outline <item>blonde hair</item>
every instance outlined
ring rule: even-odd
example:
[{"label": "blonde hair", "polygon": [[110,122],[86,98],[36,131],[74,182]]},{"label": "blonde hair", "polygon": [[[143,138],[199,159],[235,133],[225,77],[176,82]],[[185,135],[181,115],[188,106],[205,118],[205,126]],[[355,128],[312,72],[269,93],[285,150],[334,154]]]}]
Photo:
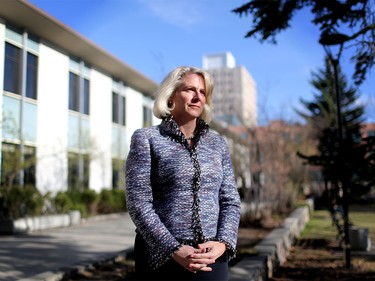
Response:
[{"label": "blonde hair", "polygon": [[208,123],[211,121],[212,101],[212,94],[214,85],[212,76],[208,72],[196,67],[180,66],[171,71],[164,79],[161,83],[156,93],[156,99],[154,103],[153,110],[155,117],[162,119],[170,115],[173,108],[169,103],[170,98],[174,95],[177,89],[181,86],[183,82],[182,80],[185,74],[190,73],[197,74],[203,77],[205,83],[206,91],[206,102],[202,113],[200,117],[203,120]]}]

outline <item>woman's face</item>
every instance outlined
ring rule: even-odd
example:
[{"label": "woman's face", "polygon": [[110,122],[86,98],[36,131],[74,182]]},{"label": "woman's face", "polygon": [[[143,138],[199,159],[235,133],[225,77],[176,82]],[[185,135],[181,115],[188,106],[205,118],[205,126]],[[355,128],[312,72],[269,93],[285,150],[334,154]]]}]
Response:
[{"label": "woman's face", "polygon": [[204,78],[200,75],[192,73],[187,73],[182,77],[183,82],[181,86],[177,89],[171,100],[174,104],[174,109],[172,110],[172,114],[174,118],[186,121],[192,120],[201,116],[206,102],[206,90]]}]

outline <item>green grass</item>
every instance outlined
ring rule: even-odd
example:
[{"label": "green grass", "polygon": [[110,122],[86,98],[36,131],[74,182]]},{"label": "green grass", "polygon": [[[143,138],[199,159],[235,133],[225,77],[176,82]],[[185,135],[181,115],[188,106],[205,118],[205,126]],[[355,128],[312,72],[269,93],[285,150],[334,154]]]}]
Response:
[{"label": "green grass", "polygon": [[[332,221],[329,212],[325,210],[318,210],[314,211],[310,220],[301,234],[301,238],[305,238],[318,239],[318,238],[335,239],[337,232],[336,227],[332,225]],[[349,210],[349,216],[350,220],[356,227],[369,229],[370,237],[374,242],[375,234],[375,208],[365,208],[358,206],[351,206]]]},{"label": "green grass", "polygon": [[304,229],[301,234],[301,238],[319,239],[320,238],[334,239],[335,238],[337,233],[336,228],[332,225],[332,221],[329,212],[325,210],[318,210],[314,211],[310,220]]},{"label": "green grass", "polygon": [[363,212],[355,211],[349,212],[349,216],[351,221],[355,226],[363,228],[368,228],[372,239],[373,241],[375,237],[375,210],[373,211],[361,211]]}]

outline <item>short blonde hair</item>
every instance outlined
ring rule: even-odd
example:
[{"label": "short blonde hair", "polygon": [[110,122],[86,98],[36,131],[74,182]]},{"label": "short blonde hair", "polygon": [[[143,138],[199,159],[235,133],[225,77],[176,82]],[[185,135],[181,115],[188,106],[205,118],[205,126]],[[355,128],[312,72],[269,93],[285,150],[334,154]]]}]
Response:
[{"label": "short blonde hair", "polygon": [[205,83],[206,91],[206,102],[202,113],[200,117],[203,120],[208,123],[211,121],[212,101],[212,97],[213,89],[214,85],[212,76],[206,71],[196,67],[180,66],[171,71],[164,79],[161,83],[156,93],[156,99],[154,103],[153,110],[155,117],[162,119],[170,115],[173,109],[174,108],[170,106],[169,101],[176,91],[183,83],[182,78],[188,73],[198,74],[203,77]]}]

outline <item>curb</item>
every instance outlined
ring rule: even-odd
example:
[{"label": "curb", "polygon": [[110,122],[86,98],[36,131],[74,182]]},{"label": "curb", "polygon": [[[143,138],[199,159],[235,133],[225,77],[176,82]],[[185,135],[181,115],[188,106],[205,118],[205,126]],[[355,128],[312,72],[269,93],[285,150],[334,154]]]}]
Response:
[{"label": "curb", "polygon": [[281,228],[277,228],[273,230],[261,241],[253,248],[257,251],[257,255],[251,257],[247,257],[238,262],[235,266],[230,268],[230,281],[262,281],[272,277],[276,268],[285,262],[289,253],[290,249],[310,218],[310,207],[306,206],[298,208],[292,212],[290,216],[284,220],[284,222]]}]

